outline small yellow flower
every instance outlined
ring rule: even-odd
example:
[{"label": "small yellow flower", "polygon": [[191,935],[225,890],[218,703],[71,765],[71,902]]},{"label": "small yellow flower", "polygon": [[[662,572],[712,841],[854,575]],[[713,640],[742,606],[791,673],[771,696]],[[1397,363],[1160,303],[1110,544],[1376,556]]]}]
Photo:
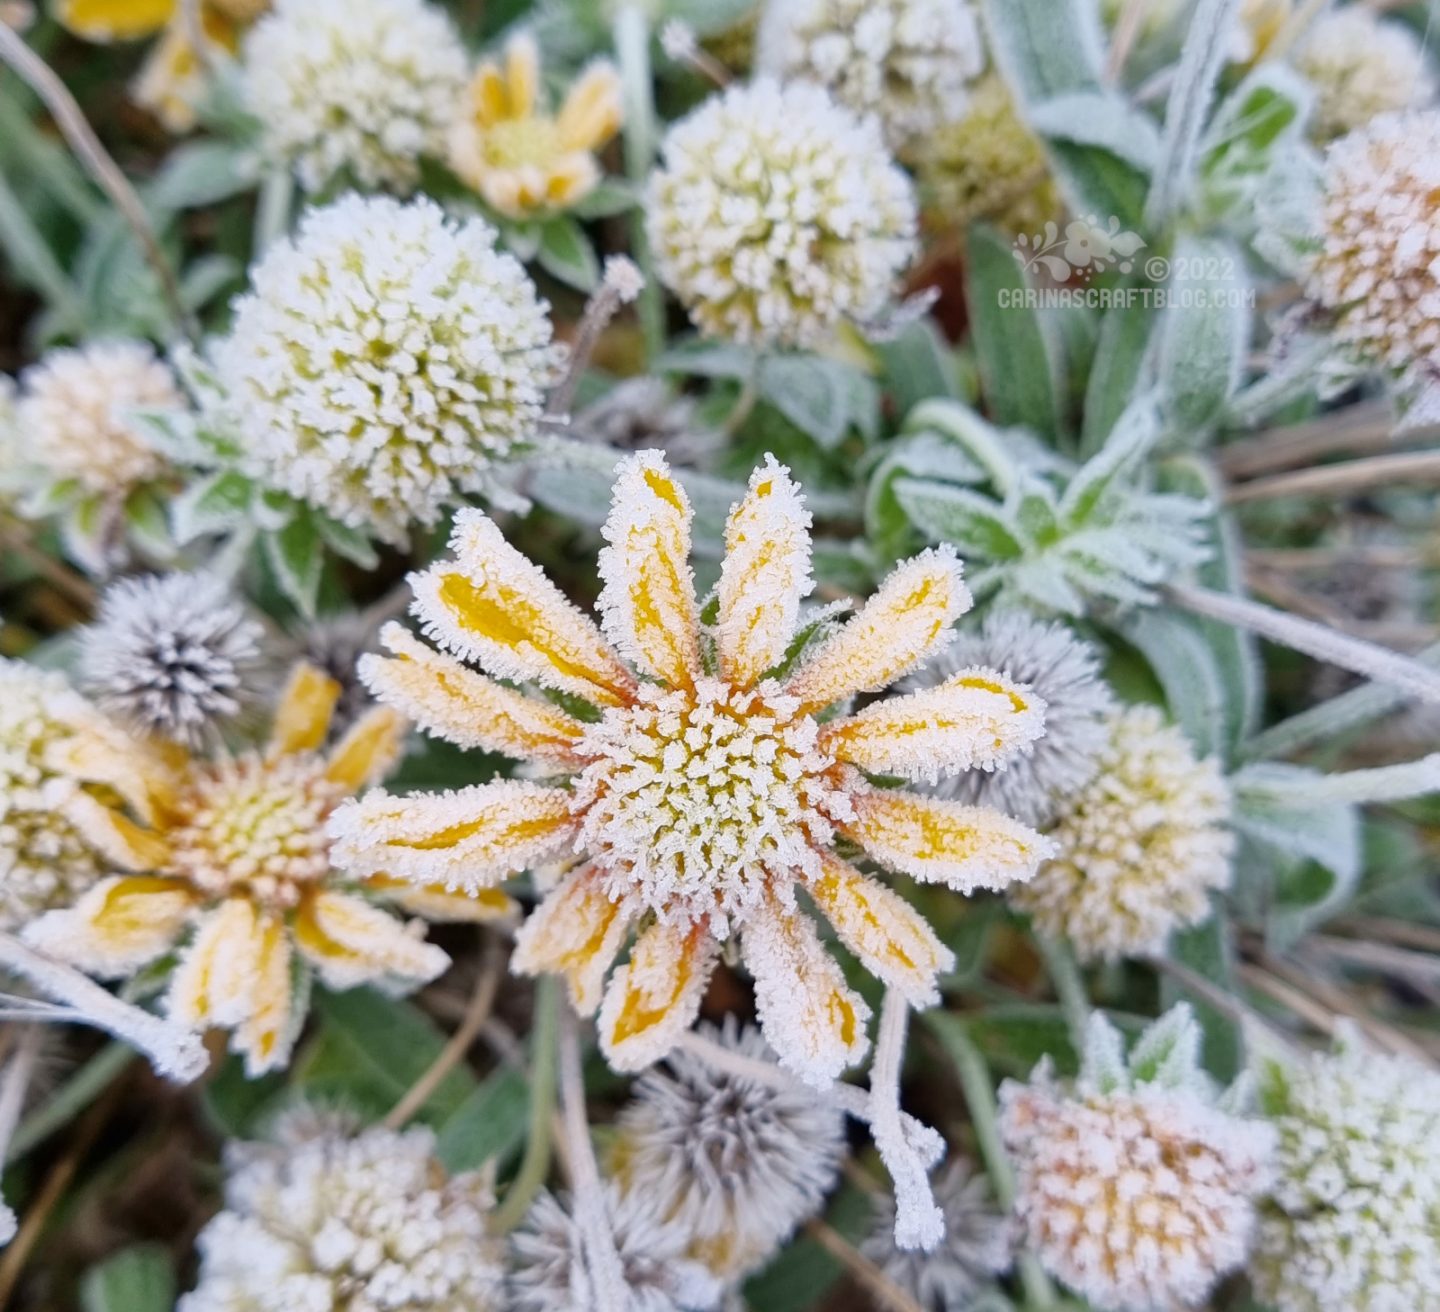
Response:
[{"label": "small yellow flower", "polygon": [[567,209],[589,194],[601,175],[594,153],[613,137],[621,124],[620,82],[615,69],[605,61],[594,62],[571,88],[557,116],[538,111],[539,54],[534,39],[522,34],[508,42],[503,63],[485,62],[477,68],[451,130],[450,161],[456,173],[501,214],[514,218]]},{"label": "small yellow flower", "polygon": [[[841,837],[891,869],[967,892],[1031,877],[1049,841],[998,812],[871,785],[864,772],[924,780],[966,768],[992,768],[1042,733],[1044,703],[994,671],[965,669],[938,687],[825,720],[819,713],[856,693],[878,691],[944,646],[970,599],[949,549],[932,550],[898,567],[856,616],[794,669],[782,674],[810,579],[810,518],[786,469],[769,459],[729,517],[714,627],[702,625],[688,561],[692,507],[660,453],[646,450],[621,462],[601,560],[603,634],[478,511],[461,511],[451,544],[456,556],[413,577],[417,613],[444,655],[391,624],[381,635],[393,658],[364,657],[359,671],[374,693],[433,733],[462,746],[506,753],[530,763],[532,780],[506,780],[437,795],[393,796],[377,791],[333,816],[337,858],[363,874],[375,871],[484,896],[515,871],[578,853],[519,933],[514,965],[523,973],[563,975],[578,1011],[599,1014],[602,1047],[617,1068],[634,1070],[662,1056],[694,1018],[722,942],[735,934],[755,985],[767,1039],[790,1067],[815,1080],[832,1078],[864,1053],[868,1013],[795,898],[798,885],[870,971],[919,1006],[930,1003],[952,956],[908,903],[834,850]],[[583,715],[497,681],[533,684],[591,706]],[[604,980],[632,933],[628,962]],[[491,679],[453,658],[475,661]]]},{"label": "small yellow flower", "polygon": [[125,795],[113,805],[83,792],[68,802],[69,819],[117,872],[94,886],[72,908],[48,913],[31,924],[26,935],[36,946],[102,977],[121,978],[171,953],[194,927],[171,979],[166,1007],[172,1018],[195,1027],[227,1027],[252,1076],[284,1065],[304,1015],[302,986],[310,967],[328,987],[342,989],[369,982],[411,984],[431,980],[448,965],[446,954],[368,900],[375,895],[431,919],[488,920],[508,910],[504,897],[464,898],[375,875],[356,887],[333,875],[325,821],[339,803],[385,773],[397,757],[403,722],[394,712],[379,708],[360,720],[327,755],[322,751],[340,686],[311,666],[300,665],[288,683],[265,751],[203,761],[173,747],[137,746],[122,763],[117,749],[78,750],[69,765],[78,776],[103,780]]}]

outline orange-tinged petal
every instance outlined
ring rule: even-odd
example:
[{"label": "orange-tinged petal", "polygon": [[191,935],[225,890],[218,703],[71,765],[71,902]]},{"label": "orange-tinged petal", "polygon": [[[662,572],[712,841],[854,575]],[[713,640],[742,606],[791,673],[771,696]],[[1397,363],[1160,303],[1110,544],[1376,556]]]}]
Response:
[{"label": "orange-tinged petal", "polygon": [[530,680],[604,704],[618,704],[632,695],[635,680],[592,622],[570,603],[538,567],[505,541],[497,526],[478,510],[465,509],[458,512],[451,545],[458,559],[440,563],[411,578],[416,594],[415,608],[429,637],[462,659],[473,660],[494,676],[519,681]]},{"label": "orange-tinged petal", "polygon": [[718,945],[705,928],[672,925],[656,921],[634,943],[628,962],[615,972],[605,992],[597,1025],[601,1048],[614,1069],[635,1072],[665,1056],[695,1019],[718,954]]},{"label": "orange-tinged petal", "polygon": [[122,813],[100,802],[88,793],[77,793],[64,804],[64,812],[83,838],[110,862],[129,872],[150,872],[165,866],[170,856],[170,847],[162,835],[137,824]]},{"label": "orange-tinged petal", "polygon": [[51,744],[45,755],[45,763],[58,773],[114,790],[139,819],[153,824],[173,801],[179,779],[188,765],[188,755],[179,746],[141,742],[111,724],[101,721],[76,726],[76,732]]},{"label": "orange-tinged petal", "polygon": [[574,1007],[580,1015],[591,1015],[600,1003],[605,976],[621,947],[633,918],[608,898],[590,869],[581,869],[570,874],[542,900],[517,933],[511,969],[524,975],[555,974],[565,976]]},{"label": "orange-tinged petal", "polygon": [[399,757],[406,727],[404,718],[394,710],[382,707],[370,710],[354,724],[330,754],[325,777],[353,793],[378,781],[388,773]]},{"label": "orange-tinged petal", "polygon": [[52,11],[59,22],[76,35],[92,41],[130,40],[155,34],[170,21],[177,9],[177,0],[57,0]]},{"label": "orange-tinged petal", "polygon": [[539,50],[534,38],[527,33],[519,33],[507,43],[505,51],[505,70],[509,111],[512,118],[528,118],[535,111],[539,72]]},{"label": "orange-tinged petal", "polygon": [[829,723],[821,728],[821,747],[873,774],[894,775],[933,783],[944,774],[971,769],[993,769],[1018,752],[1025,751],[1044,733],[1044,700],[993,671],[972,668],[933,688],[877,702],[855,715]]},{"label": "orange-tinged petal", "polygon": [[449,956],[438,946],[426,942],[401,920],[353,895],[324,889],[305,900],[293,920],[297,946],[316,969],[321,980],[331,989],[350,989],[366,983],[402,982],[409,984],[429,982],[449,966]]},{"label": "orange-tinged petal", "polygon": [[511,117],[508,94],[503,75],[498,65],[492,62],[485,62],[478,67],[471,82],[469,92],[473,118],[480,127],[489,128]]},{"label": "orange-tinged petal", "polygon": [[258,957],[266,931],[277,918],[260,914],[247,898],[233,896],[205,914],[172,977],[167,1006],[171,1018],[183,1025],[200,1028],[210,1026],[234,1027],[244,1021],[254,1010],[259,966]]},{"label": "orange-tinged petal", "polygon": [[268,748],[271,753],[287,755],[317,750],[324,744],[335,706],[342,691],[339,683],[311,664],[301,662],[293,670],[282,694],[276,713]]},{"label": "orange-tinged petal", "polygon": [[518,913],[518,904],[499,888],[483,888],[470,892],[455,891],[438,884],[417,884],[383,875],[374,875],[365,880],[363,887],[368,891],[403,910],[432,922],[485,923],[511,919]]},{"label": "orange-tinged petal", "polygon": [[937,651],[950,640],[952,623],[971,606],[971,596],[961,580],[960,565],[951,548],[933,548],[896,567],[862,609],[802,665],[786,685],[786,691],[799,698],[807,709],[819,709],[856,692],[881,690]]},{"label": "orange-tinged petal", "polygon": [[1055,854],[1053,841],[997,811],[903,791],[875,789],[857,782],[850,795],[855,815],[838,827],[880,863],[923,881],[940,882],[965,894],[980,888],[999,890],[1013,882],[1031,879],[1041,861]]},{"label": "orange-tinged petal", "polygon": [[258,921],[252,961],[255,975],[249,989],[250,1007],[248,1015],[235,1027],[231,1049],[244,1057],[247,1077],[254,1078],[285,1067],[304,1018],[303,1006],[297,1004],[293,964],[293,948],[283,921],[277,916],[265,916]]},{"label": "orange-tinged petal", "polygon": [[571,794],[565,789],[549,788],[523,781],[505,780],[444,793],[403,797],[376,790],[338,809],[328,822],[333,842],[332,857],[338,866],[361,876],[384,873],[422,884],[439,883],[450,889],[476,890],[492,885],[535,862],[558,854],[572,842],[577,824],[571,813]]},{"label": "orange-tinged petal", "polygon": [[783,1065],[814,1085],[825,1086],[862,1057],[868,1046],[866,1027],[871,1011],[863,999],[846,985],[840,967],[821,942],[810,919],[794,908],[787,908],[772,900],[745,924],[741,944],[743,959],[754,977],[757,1011],[763,1032]]},{"label": "orange-tinged petal", "polygon": [[74,907],[44,913],[23,930],[26,941],[51,955],[105,978],[122,977],[168,953],[180,935],[197,903],[185,884],[164,877],[150,875],[105,878],[87,890]]},{"label": "orange-tinged petal", "polygon": [[570,89],[558,116],[557,127],[562,145],[568,150],[594,151],[606,143],[617,133],[622,121],[621,79],[614,67],[606,61],[597,61],[588,67]]},{"label": "orange-tinged petal", "polygon": [[718,590],[717,640],[721,671],[732,685],[748,688],[782,660],[795,633],[800,602],[812,589],[810,519],[799,490],[784,466],[767,454],[764,466],[752,472],[746,497],[730,513],[725,532],[726,549]]},{"label": "orange-tinged petal", "polygon": [[644,450],[622,461],[617,468],[611,511],[603,530],[608,545],[600,552],[599,571],[605,584],[598,602],[606,635],[645,672],[673,686],[690,686],[701,671],[698,618],[693,577],[688,561],[692,512],[688,498],[659,451]]},{"label": "orange-tinged petal", "polygon": [[559,708],[499,684],[422,643],[396,623],[381,629],[380,642],[396,659],[366,654],[357,665],[362,681],[378,699],[398,709],[427,732],[461,747],[497,752],[522,760],[538,761],[565,770],[575,770],[583,763],[573,750],[584,732],[584,725]]},{"label": "orange-tinged petal", "polygon": [[921,915],[895,892],[864,875],[832,853],[823,856],[822,875],[806,884],[807,889],[842,941],[875,977],[900,991],[913,1006],[922,1007],[938,1002],[937,976],[954,967],[954,955],[939,940]]}]

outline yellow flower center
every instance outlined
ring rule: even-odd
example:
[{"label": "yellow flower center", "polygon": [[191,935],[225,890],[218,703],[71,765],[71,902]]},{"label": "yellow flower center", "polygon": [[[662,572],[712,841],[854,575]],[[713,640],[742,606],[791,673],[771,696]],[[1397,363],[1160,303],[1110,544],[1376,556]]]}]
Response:
[{"label": "yellow flower center", "polygon": [[604,874],[608,892],[670,920],[692,923],[705,918],[718,936],[728,934],[729,918],[755,905],[772,884],[783,896],[794,876],[818,874],[817,846],[826,846],[833,836],[830,818],[849,814],[845,797],[826,780],[836,761],[816,747],[818,728],[812,716],[798,713],[798,703],[774,690],[741,691],[707,677],[693,691],[644,688],[636,705],[611,709],[588,732],[579,750],[593,759],[576,781],[575,806],[582,819],[582,845]]},{"label": "yellow flower center", "polygon": [[344,787],[325,779],[325,763],[318,757],[310,754],[267,759],[253,753],[200,770],[179,803],[181,819],[171,834],[174,873],[212,897],[247,896],[267,905],[288,909],[298,903],[304,886],[323,879],[330,871],[330,845],[323,826],[326,818],[345,795]]},{"label": "yellow flower center", "polygon": [[502,120],[483,130],[481,147],[486,164],[495,169],[513,169],[529,165],[545,169],[564,153],[557,124],[553,119],[537,116],[528,116],[523,118]]}]

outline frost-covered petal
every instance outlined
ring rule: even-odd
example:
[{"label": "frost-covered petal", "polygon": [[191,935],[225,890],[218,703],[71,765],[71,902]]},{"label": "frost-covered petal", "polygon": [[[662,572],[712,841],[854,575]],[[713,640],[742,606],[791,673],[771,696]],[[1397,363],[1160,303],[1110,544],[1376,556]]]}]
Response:
[{"label": "frost-covered petal", "polygon": [[395,657],[391,659],[367,653],[358,664],[361,679],[376,697],[399,710],[426,732],[463,748],[498,752],[520,760],[540,761],[566,770],[579,764],[574,748],[585,726],[555,706],[521,694],[471,670],[413,637],[397,623],[381,630],[380,641]]},{"label": "frost-covered petal", "polygon": [[589,1016],[600,1004],[605,977],[624,941],[634,917],[619,903],[610,899],[589,867],[572,872],[550,891],[517,932],[511,968],[524,975],[555,974],[565,977],[576,1012]]},{"label": "frost-covered petal", "polygon": [[897,776],[934,783],[943,775],[971,769],[992,770],[1017,753],[1025,751],[1044,734],[1045,704],[1038,696],[992,670],[966,670],[934,688],[880,701],[854,715],[823,726],[820,738],[823,748],[871,773]]},{"label": "frost-covered petal", "polygon": [[430,637],[463,659],[472,660],[496,677],[536,682],[608,705],[626,700],[635,681],[592,622],[570,603],[541,570],[507,542],[496,525],[478,510],[458,512],[451,544],[457,560],[436,565],[412,578],[416,598],[414,609]]},{"label": "frost-covered petal", "polygon": [[942,648],[950,640],[952,624],[971,606],[970,593],[962,582],[960,563],[950,548],[942,547],[928,550],[895,568],[857,615],[815,652],[786,683],[786,691],[814,710],[857,692],[880,690]]},{"label": "frost-covered petal", "polygon": [[81,836],[108,861],[126,871],[140,873],[164,867],[170,856],[170,846],[161,835],[134,822],[122,812],[104,804],[88,793],[81,792],[71,797],[64,806],[65,814]]},{"label": "frost-covered petal", "polygon": [[333,859],[342,867],[361,875],[387,873],[423,883],[442,883],[445,887],[469,890],[487,887],[538,860],[556,854],[572,839],[575,828],[568,791],[521,781],[505,780],[444,793],[401,797],[377,790],[337,810],[328,824],[334,842]]},{"label": "frost-covered petal", "polygon": [[71,32],[90,41],[124,41],[152,35],[162,29],[174,16],[177,0],[60,0],[52,7],[55,18]]},{"label": "frost-covered petal", "polygon": [[731,511],[725,530],[725,553],[718,590],[718,620],[716,632],[721,671],[734,686],[749,687],[781,661],[795,632],[800,602],[812,589],[810,518],[799,489],[785,468],[768,454],[764,466],[752,472],[746,497]]},{"label": "frost-covered petal", "polygon": [[349,791],[356,792],[382,779],[396,763],[400,754],[406,726],[401,716],[388,708],[374,708],[363,716],[351,727],[329,755],[324,777]]},{"label": "frost-covered petal", "polygon": [[24,931],[25,940],[46,953],[102,977],[122,977],[166,954],[178,939],[197,903],[193,895],[179,880],[143,875],[106,878],[88,890],[73,907],[48,912],[29,924]]},{"label": "frost-covered petal", "polygon": [[900,991],[913,1006],[922,1007],[938,1002],[937,977],[954,966],[954,954],[941,943],[922,916],[900,895],[864,875],[838,856],[826,853],[821,876],[805,884],[808,892],[840,938],[872,975]]},{"label": "frost-covered petal", "polygon": [[861,784],[850,794],[855,816],[839,828],[885,866],[927,882],[940,882],[964,894],[979,888],[996,889],[1032,878],[1041,860],[1054,854],[1054,842],[996,811],[901,791],[870,788]]},{"label": "frost-covered petal", "polygon": [[512,919],[519,908],[514,900],[499,888],[482,888],[471,891],[458,891],[441,884],[420,884],[383,875],[374,875],[364,880],[364,888],[398,908],[432,922],[484,923]]},{"label": "frost-covered petal", "polygon": [[622,116],[621,88],[620,79],[614,66],[605,61],[597,61],[584,70],[568,92],[557,117],[556,124],[561,142],[568,150],[589,151],[598,149],[613,137],[620,127]]},{"label": "frost-covered petal", "polygon": [[807,1081],[821,1085],[839,1077],[847,1067],[859,1061],[868,1047],[867,1024],[871,1011],[863,999],[846,985],[840,966],[826,950],[807,915],[772,902],[748,920],[742,938],[742,956],[755,981],[757,1011],[764,1034],[784,1065]]},{"label": "frost-covered petal", "polygon": [[345,989],[381,981],[427,982],[445,971],[450,957],[436,945],[424,942],[397,918],[350,894],[321,890],[302,904],[293,921],[296,943],[328,988]]},{"label": "frost-covered petal", "polygon": [[655,922],[634,942],[628,962],[614,973],[606,990],[597,1025],[602,1050],[615,1070],[637,1071],[664,1056],[695,1019],[718,954],[715,940],[701,927],[686,928]]},{"label": "frost-covered petal", "polygon": [[701,671],[698,622],[693,573],[688,562],[693,513],[687,495],[660,452],[651,450],[628,457],[617,466],[611,511],[603,530],[607,543],[599,558],[599,572],[604,584],[598,603],[606,636],[643,671],[674,687],[691,685]]},{"label": "frost-covered petal", "polygon": [[324,744],[335,707],[341,692],[340,685],[318,668],[307,663],[300,663],[294,668],[282,693],[274,718],[269,748],[273,754],[293,754],[316,750]]}]

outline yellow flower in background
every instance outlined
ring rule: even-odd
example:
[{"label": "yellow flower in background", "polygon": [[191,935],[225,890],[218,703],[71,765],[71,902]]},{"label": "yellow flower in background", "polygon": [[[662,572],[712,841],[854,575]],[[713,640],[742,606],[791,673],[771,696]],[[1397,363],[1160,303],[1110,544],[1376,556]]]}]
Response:
[{"label": "yellow flower in background", "polygon": [[323,750],[340,687],[312,666],[300,665],[287,685],[265,750],[210,760],[194,758],[180,748],[136,745],[122,760],[119,748],[81,747],[66,764],[78,778],[95,777],[124,793],[113,805],[85,792],[70,798],[66,813],[79,832],[119,872],[98,882],[70,909],[49,912],[30,924],[25,937],[48,953],[101,977],[123,978],[181,948],[165,1004],[172,1019],[199,1028],[233,1029],[232,1049],[243,1054],[251,1076],[283,1066],[304,1018],[305,983],[311,969],[332,989],[368,983],[411,985],[431,980],[449,964],[445,953],[369,900],[376,895],[431,919],[474,920],[494,919],[509,908],[504,897],[460,898],[439,889],[392,881],[379,874],[355,886],[333,873],[324,822],[338,804],[387,772],[397,756],[404,723],[394,712],[379,708],[360,720],[327,755]]},{"label": "yellow flower in background", "polygon": [[450,135],[450,164],[460,178],[477,191],[498,212],[514,219],[569,208],[589,193],[600,179],[600,169],[594,154],[618,132],[622,116],[619,77],[608,62],[595,61],[571,88],[557,116],[542,112],[538,103],[539,53],[533,38],[523,34],[510,39],[502,63],[486,62],[479,66],[464,97]]},{"label": "yellow flower in background", "polygon": [[[603,634],[477,510],[460,512],[451,545],[456,556],[412,577],[416,612],[443,654],[392,624],[381,635],[393,658],[364,657],[359,672],[375,694],[431,732],[463,747],[502,752],[527,763],[529,777],[404,798],[377,791],[335,813],[336,858],[362,875],[376,871],[486,897],[512,873],[577,854],[519,933],[514,964],[522,973],[562,975],[581,1014],[599,1013],[600,1043],[615,1067],[635,1070],[663,1056],[694,1019],[722,943],[734,937],[754,980],[766,1038],[786,1065],[814,1081],[833,1078],[865,1052],[867,1011],[795,897],[800,887],[868,970],[918,1005],[928,1005],[953,957],[909,904],[834,848],[839,837],[890,869],[966,892],[1029,878],[1052,847],[1042,836],[994,811],[871,784],[866,774],[929,780],[966,768],[991,769],[1043,733],[1043,703],[993,670],[964,669],[940,685],[826,720],[820,713],[860,692],[877,692],[945,646],[970,599],[950,550],[931,550],[899,566],[851,621],[788,669],[803,597],[811,590],[809,516],[787,470],[769,458],[730,517],[713,625],[702,622],[689,563],[691,503],[659,452],[644,451],[621,462],[600,562]],[[535,696],[496,680],[533,684],[553,697]],[[632,933],[628,962],[605,978]]]}]

